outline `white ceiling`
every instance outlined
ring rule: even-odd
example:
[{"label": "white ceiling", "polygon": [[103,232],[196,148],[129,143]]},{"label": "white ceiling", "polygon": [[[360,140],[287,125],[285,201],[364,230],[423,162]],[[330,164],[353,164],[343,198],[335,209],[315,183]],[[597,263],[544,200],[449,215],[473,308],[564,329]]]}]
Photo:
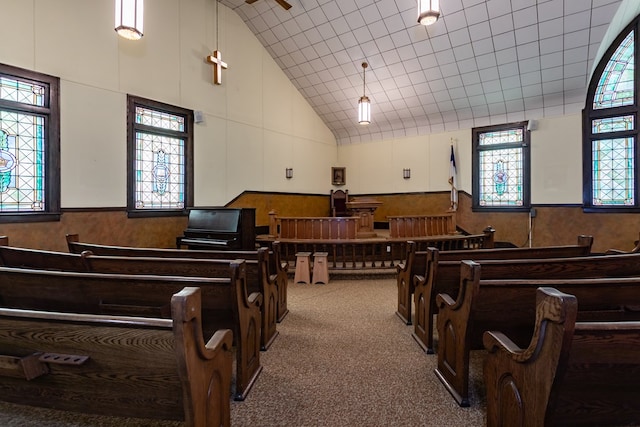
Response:
[{"label": "white ceiling", "polygon": [[[333,132],[339,144],[346,144],[447,131],[579,112],[584,106],[588,81],[596,54],[609,23],[622,0],[440,0],[441,17],[433,26],[425,27],[417,23],[417,0],[288,0],[293,7],[287,11],[272,0],[259,0],[250,6],[243,0],[220,0],[242,18],[288,77]],[[372,122],[368,125],[357,124],[357,101],[364,93],[362,61],[368,62],[365,92],[372,104]]]}]

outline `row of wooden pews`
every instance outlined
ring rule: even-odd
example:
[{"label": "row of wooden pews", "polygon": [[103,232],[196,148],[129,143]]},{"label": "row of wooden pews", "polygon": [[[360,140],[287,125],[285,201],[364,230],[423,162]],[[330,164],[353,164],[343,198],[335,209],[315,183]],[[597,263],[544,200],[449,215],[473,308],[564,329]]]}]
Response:
[{"label": "row of wooden pews", "polygon": [[[82,316],[86,318],[131,318],[135,328],[139,318],[160,319],[165,326],[172,315],[170,298],[184,287],[198,288],[203,300],[189,309],[192,322],[197,311],[201,325],[192,324],[200,335],[213,336],[219,330],[229,330],[224,340],[229,355],[235,354],[235,374],[220,391],[211,379],[204,377],[191,378],[193,370],[183,371],[190,378],[181,380],[185,386],[191,381],[201,386],[217,388],[206,392],[213,398],[221,393],[227,400],[225,407],[213,406],[211,401],[207,403],[207,411],[224,414],[226,421],[214,425],[228,425],[230,392],[236,400],[244,400],[261,371],[260,350],[267,350],[277,335],[276,322],[282,320],[288,311],[286,305],[287,265],[276,258],[278,254],[263,248],[253,251],[173,250],[146,248],[132,248],[80,243],[77,235],[68,235],[67,240],[71,253],[66,253],[10,247],[6,235],[0,238],[0,306],[25,312],[63,313],[67,316]],[[4,346],[0,341],[0,375],[9,367],[22,364],[25,354],[2,357]],[[196,345],[182,352],[201,354],[206,349],[204,345]],[[22,398],[19,392],[15,397],[18,403],[37,404],[38,399]],[[87,410],[98,413],[109,413],[80,404],[74,410]],[[150,414],[143,410],[137,412],[137,416],[146,417]],[[96,255],[93,251],[100,252],[120,255]],[[215,374],[218,381],[227,378],[221,374]],[[167,418],[163,412],[157,412],[157,418]],[[228,378],[232,377],[230,364]],[[153,349],[148,357],[153,358]]]},{"label": "row of wooden pews", "polygon": [[[488,425],[609,425],[640,423],[640,409],[637,405],[640,390],[637,386],[640,372],[640,254],[592,255],[584,249],[581,254],[559,258],[557,248],[536,248],[538,258],[518,258],[515,253],[531,255],[524,250],[504,250],[502,259],[483,258],[482,254],[491,250],[462,251],[458,254],[430,249],[425,255],[425,273],[415,277],[416,331],[413,336],[428,350],[434,351],[433,316],[437,312],[438,356],[436,375],[461,406],[469,406],[469,356],[471,350],[486,349],[490,351],[485,363],[485,380],[487,387]],[[558,314],[558,301],[563,301],[577,300],[576,315],[560,322],[565,334],[551,332],[550,320],[540,316],[541,311],[549,314],[548,300],[554,300],[556,309],[551,314]],[[592,240],[580,236],[577,247],[590,248]],[[536,293],[540,294],[542,288],[547,288],[536,306]]]},{"label": "row of wooden pews", "polygon": [[[497,259],[522,259],[559,258],[590,255],[593,242],[592,236],[580,235],[577,240],[577,244],[528,248],[479,248],[471,250],[439,250],[435,248],[427,248],[422,251],[416,251],[416,245],[409,241],[405,262],[398,267],[397,274],[398,301],[396,314],[409,325],[414,323],[414,329],[413,336],[427,353],[433,353],[433,315],[438,312],[434,297],[444,288],[439,288],[440,285],[450,284],[449,289],[454,289],[458,282],[459,274],[459,262],[464,259],[484,260]],[[412,316],[412,298],[415,306],[415,316]],[[443,268],[437,268],[443,264]]]},{"label": "row of wooden pews", "polygon": [[[90,251],[84,251],[80,254],[64,253],[7,246],[7,237],[1,237],[0,246],[0,264],[8,267],[113,274],[169,276],[179,279],[191,277],[228,278],[232,272],[229,265],[238,262],[241,266],[241,278],[228,295],[220,293],[219,297],[226,299],[225,304],[230,304],[225,315],[229,317],[229,328],[233,329],[236,354],[235,399],[243,401],[262,369],[259,352],[267,348],[276,336],[274,285],[266,282],[267,273],[266,248],[258,250],[260,262],[253,260],[208,259],[204,258],[168,258],[141,256],[107,256],[95,255]],[[142,290],[131,302],[125,305],[101,301],[99,314],[119,314],[128,313],[138,306],[145,310],[149,303]],[[212,322],[219,322],[220,314],[208,309],[209,305],[215,307],[216,301],[205,301],[205,328],[210,318]],[[165,304],[157,308],[157,313],[150,311],[151,315],[169,316],[168,299]],[[269,296],[272,303],[270,312],[265,309],[265,295]],[[267,323],[262,322],[266,317]]]},{"label": "row of wooden pews", "polygon": [[[189,278],[179,282],[171,278],[41,271],[0,267],[1,300],[0,317],[0,398],[9,402],[72,411],[140,418],[183,420],[188,427],[230,426],[229,392],[231,385],[232,363],[232,331],[218,326],[211,335],[212,322],[206,326],[200,305],[214,289],[230,288],[233,280]],[[154,305],[163,306],[169,293],[171,318],[167,319],[148,314],[119,316],[97,314],[101,301],[118,296],[118,302],[142,290],[153,292]],[[233,268],[238,281],[241,267],[236,264]]]},{"label": "row of wooden pews", "polygon": [[[281,322],[288,313],[287,300],[288,269],[290,264],[282,259],[279,242],[274,242],[270,251],[266,253],[260,250],[253,251],[243,250],[218,251],[214,250],[190,250],[151,248],[118,246],[81,242],[78,234],[67,234],[66,239],[69,252],[78,254],[87,250],[96,255],[142,257],[181,258],[228,259],[244,259],[250,264],[257,260],[259,267],[263,265],[262,261],[265,257],[268,261],[268,268],[257,272],[248,271],[249,279],[256,276],[252,283],[261,283],[274,282],[277,295],[274,308],[268,308],[269,313],[275,309],[277,322]],[[265,304],[271,305],[271,298],[265,298]],[[273,292],[269,290],[266,294],[273,296]],[[270,288],[270,285],[265,285]]]},{"label": "row of wooden pews", "polygon": [[436,374],[461,406],[468,406],[469,356],[472,350],[482,349],[482,334],[488,330],[499,330],[510,336],[516,343],[523,346],[529,341],[533,327],[535,303],[535,290],[539,287],[551,287],[576,296],[579,302],[579,320],[640,320],[640,262],[640,254],[554,259],[497,261],[491,260],[478,262],[464,261],[456,267],[459,271],[457,296],[453,297],[442,288],[435,299],[439,309],[436,321],[438,336],[438,359]]}]

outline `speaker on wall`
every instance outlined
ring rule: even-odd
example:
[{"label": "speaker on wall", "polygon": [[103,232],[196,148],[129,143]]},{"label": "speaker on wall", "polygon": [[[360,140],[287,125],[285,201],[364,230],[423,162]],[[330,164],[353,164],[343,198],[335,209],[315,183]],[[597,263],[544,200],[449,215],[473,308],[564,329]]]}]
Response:
[{"label": "speaker on wall", "polygon": [[537,130],[538,126],[538,124],[537,120],[529,120],[527,126],[527,130],[530,131]]},{"label": "speaker on wall", "polygon": [[194,122],[196,123],[200,123],[204,122],[204,114],[202,111],[198,110],[197,110],[195,111],[194,112]]}]

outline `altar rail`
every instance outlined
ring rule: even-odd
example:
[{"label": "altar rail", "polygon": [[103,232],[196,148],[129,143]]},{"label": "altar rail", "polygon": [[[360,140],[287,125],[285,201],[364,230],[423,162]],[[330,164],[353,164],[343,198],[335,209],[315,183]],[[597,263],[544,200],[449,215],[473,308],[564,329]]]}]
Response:
[{"label": "altar rail", "polygon": [[390,235],[391,238],[408,238],[428,236],[447,235],[451,235],[456,233],[456,228],[455,213],[449,213],[451,214],[433,215],[392,216],[388,216]]},{"label": "altar rail", "polygon": [[[389,269],[395,269],[398,264],[406,261],[408,246],[408,239],[401,239],[370,238],[364,239],[309,240],[279,239],[274,249],[280,251],[281,259],[293,266],[296,260],[296,252],[326,252],[328,268],[334,270]],[[444,236],[434,236],[411,239],[419,250],[426,251],[426,247],[434,247],[440,250],[469,249],[475,249],[493,247],[493,230],[480,234]],[[265,244],[274,243],[264,239],[257,239]]]},{"label": "altar rail", "polygon": [[320,240],[324,239],[328,240],[339,239],[355,239],[359,228],[359,217],[278,217],[275,211],[269,213],[270,218],[269,229],[270,236],[280,239],[311,240]]}]

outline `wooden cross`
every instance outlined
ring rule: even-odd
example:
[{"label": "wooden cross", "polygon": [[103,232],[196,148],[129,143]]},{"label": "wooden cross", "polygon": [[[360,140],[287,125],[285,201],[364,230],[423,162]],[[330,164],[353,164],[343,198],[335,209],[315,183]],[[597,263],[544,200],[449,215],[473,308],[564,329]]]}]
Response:
[{"label": "wooden cross", "polygon": [[221,60],[221,52],[217,50],[214,50],[213,54],[206,57],[207,62],[213,65],[213,83],[218,85],[222,85],[222,69],[227,69],[227,64]]}]

